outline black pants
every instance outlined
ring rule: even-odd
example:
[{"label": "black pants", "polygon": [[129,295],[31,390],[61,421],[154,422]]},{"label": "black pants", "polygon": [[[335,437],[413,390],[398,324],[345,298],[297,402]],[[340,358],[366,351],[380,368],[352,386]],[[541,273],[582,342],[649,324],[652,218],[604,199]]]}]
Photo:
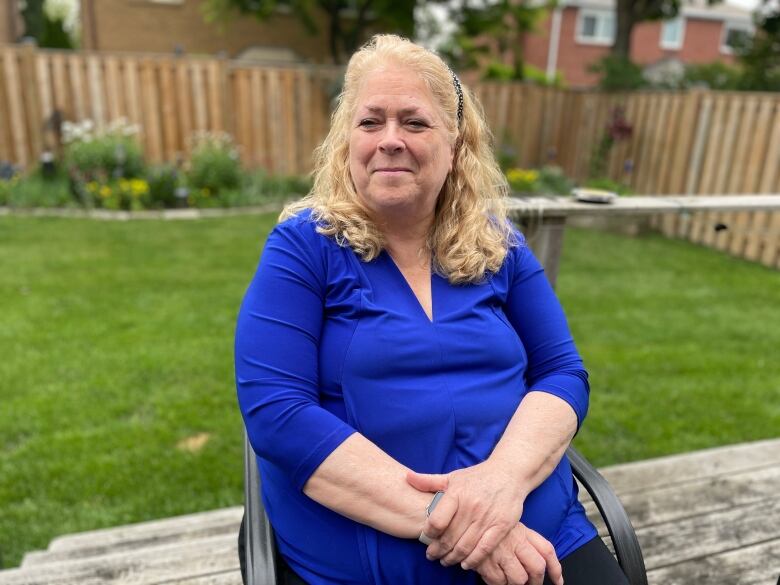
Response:
[{"label": "black pants", "polygon": [[[630,585],[615,559],[598,536],[572,553],[561,561],[565,585]],[[285,585],[307,585],[298,575],[291,570],[281,557],[277,554],[277,566],[280,578],[279,582]],[[243,580],[246,584],[245,571],[244,546],[244,523],[243,518],[239,535],[239,554]],[[551,585],[551,581],[546,578],[543,585]],[[434,584],[419,584],[423,585],[436,585]]]}]

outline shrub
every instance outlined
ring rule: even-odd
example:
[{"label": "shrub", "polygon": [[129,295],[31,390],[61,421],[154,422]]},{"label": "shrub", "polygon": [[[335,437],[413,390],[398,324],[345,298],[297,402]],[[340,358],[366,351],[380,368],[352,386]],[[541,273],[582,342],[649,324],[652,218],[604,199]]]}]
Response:
[{"label": "shrub", "polygon": [[91,181],[85,184],[85,189],[91,200],[89,206],[99,207],[111,210],[117,210],[140,211],[150,206],[150,191],[148,182],[144,179],[122,179],[106,182]]},{"label": "shrub", "polygon": [[176,167],[169,165],[163,165],[150,168],[147,173],[146,179],[149,187],[149,200],[150,206],[155,208],[176,207],[177,203],[176,191],[180,184],[181,180],[180,175]]},{"label": "shrub", "polygon": [[[199,133],[194,136],[192,153],[187,174],[187,182],[192,194],[200,192],[206,198],[216,195],[225,190],[235,189],[241,186],[242,180],[242,173],[237,150],[231,137],[225,133]],[[195,201],[200,201],[197,195]]]},{"label": "shrub", "polygon": [[512,168],[507,171],[506,174],[507,180],[513,191],[521,193],[535,193],[536,183],[539,177],[538,171],[530,169]]},{"label": "shrub", "polygon": [[740,85],[743,73],[740,68],[731,66],[721,62],[712,62],[714,63],[688,65],[685,69],[685,73],[682,82],[683,87],[705,87],[714,90],[735,90],[740,89]]},{"label": "shrub", "polygon": [[38,169],[25,176],[15,178],[7,182],[6,201],[9,206],[19,208],[48,207],[67,207],[74,206],[75,202],[72,198],[67,177],[61,170],[51,177],[45,177]]},{"label": "shrub", "polygon": [[565,175],[560,167],[554,166],[546,166],[539,170],[539,177],[535,186],[535,192],[542,194],[547,194],[568,195],[574,187],[574,182]]},{"label": "shrub", "polygon": [[138,132],[138,127],[130,124],[123,118],[115,121],[103,130],[96,130],[91,120],[86,120],[78,124],[64,122],[62,128],[65,150],[64,161],[70,175],[80,181],[103,180],[142,177],[144,173],[144,162],[141,148],[135,137]]},{"label": "shrub", "polygon": [[10,193],[12,188],[18,180],[17,176],[9,179],[0,178],[0,206],[8,205],[10,197]]},{"label": "shrub", "polygon": [[624,184],[606,177],[600,177],[596,178],[588,179],[585,184],[585,187],[610,191],[622,196],[631,195],[633,194],[633,190],[628,186]]},{"label": "shrub", "polygon": [[614,91],[635,90],[646,86],[647,82],[643,75],[642,68],[628,59],[612,55],[607,55],[594,64],[589,67],[590,71],[601,75],[599,82],[599,87],[604,90],[609,91]]}]

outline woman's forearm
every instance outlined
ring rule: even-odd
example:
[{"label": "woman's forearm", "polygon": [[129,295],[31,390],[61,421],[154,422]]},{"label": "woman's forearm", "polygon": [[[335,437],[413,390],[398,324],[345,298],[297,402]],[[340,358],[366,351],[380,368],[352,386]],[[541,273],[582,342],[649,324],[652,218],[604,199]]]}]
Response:
[{"label": "woman's forearm", "polygon": [[531,391],[524,397],[509,423],[502,437],[494,449],[489,459],[499,463],[517,479],[526,494],[533,490],[549,476],[562,458],[577,429],[577,416],[569,404],[556,396],[542,391]]},{"label": "woman's forearm", "polygon": [[321,504],[351,519],[392,535],[403,538],[418,538],[426,519],[425,510],[431,499],[431,494],[419,491],[409,485],[406,480],[407,468],[396,461],[363,436],[356,433],[348,438],[325,459],[304,485],[303,491],[309,497]]}]

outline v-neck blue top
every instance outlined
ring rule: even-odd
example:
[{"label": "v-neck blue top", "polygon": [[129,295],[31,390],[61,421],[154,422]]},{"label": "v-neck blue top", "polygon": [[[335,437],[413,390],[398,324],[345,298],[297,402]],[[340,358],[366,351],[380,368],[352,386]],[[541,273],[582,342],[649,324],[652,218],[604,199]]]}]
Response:
[{"label": "v-neck blue top", "polygon": [[[480,463],[489,456],[523,397],[531,390],[552,393],[570,404],[581,424],[588,408],[588,380],[560,306],[540,266],[519,233],[500,270],[479,284],[454,285],[435,273],[431,278],[433,317],[431,321],[387,252],[370,262],[363,262],[350,248],[318,233],[308,210],[276,226],[267,239],[260,263],[243,301],[237,322],[235,356],[238,401],[261,472],[264,505],[275,532],[279,551],[297,574],[312,585],[353,584],[398,585],[429,584],[474,585],[478,574],[427,560],[422,543],[393,537],[339,515],[303,495],[303,486],[322,461],[350,435],[358,431],[406,467],[422,473],[445,473]],[[560,559],[598,535],[577,499],[577,488],[565,456],[550,476],[526,498],[521,521],[552,542]]]}]

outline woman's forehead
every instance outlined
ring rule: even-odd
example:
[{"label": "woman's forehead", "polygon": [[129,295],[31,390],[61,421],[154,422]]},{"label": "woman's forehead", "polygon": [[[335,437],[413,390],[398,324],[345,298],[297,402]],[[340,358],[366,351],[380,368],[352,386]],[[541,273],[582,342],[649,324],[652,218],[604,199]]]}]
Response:
[{"label": "woman's forehead", "polygon": [[406,111],[426,111],[430,113],[439,106],[424,80],[411,69],[398,66],[385,66],[368,72],[364,77],[358,90],[356,98],[356,105],[358,110],[373,111],[392,107]]}]

